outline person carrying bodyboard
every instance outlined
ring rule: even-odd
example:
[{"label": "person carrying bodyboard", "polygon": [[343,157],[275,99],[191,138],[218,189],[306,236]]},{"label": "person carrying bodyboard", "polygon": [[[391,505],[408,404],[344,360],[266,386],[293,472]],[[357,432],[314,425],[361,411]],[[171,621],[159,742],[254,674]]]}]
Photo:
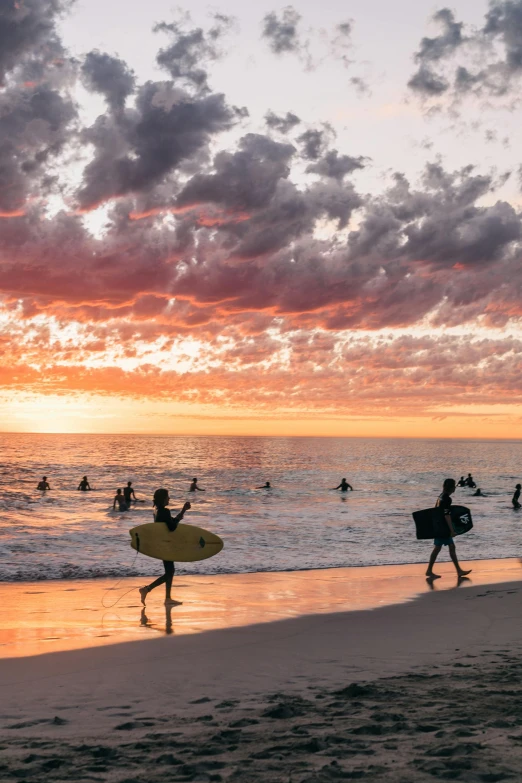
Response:
[{"label": "person carrying bodyboard", "polygon": [[469,574],[472,570],[466,570],[462,569],[458,561],[454,540],[455,532],[452,521],[451,515],[452,495],[456,488],[456,484],[454,479],[446,479],[443,484],[443,492],[439,495],[435,507],[441,509],[442,513],[434,514],[434,519],[433,524],[435,537],[434,538],[434,548],[431,555],[426,574],[427,580],[433,580],[441,577],[434,573],[433,568],[437,558],[443,546],[448,546],[450,556],[457,571],[459,579]]}]

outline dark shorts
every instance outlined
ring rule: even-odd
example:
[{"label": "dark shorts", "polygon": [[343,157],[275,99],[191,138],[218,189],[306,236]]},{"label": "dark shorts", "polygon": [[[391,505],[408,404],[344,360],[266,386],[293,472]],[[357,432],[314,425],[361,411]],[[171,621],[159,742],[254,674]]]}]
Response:
[{"label": "dark shorts", "polygon": [[455,543],[452,537],[436,537],[434,540],[434,545],[439,547],[444,546],[449,546]]}]

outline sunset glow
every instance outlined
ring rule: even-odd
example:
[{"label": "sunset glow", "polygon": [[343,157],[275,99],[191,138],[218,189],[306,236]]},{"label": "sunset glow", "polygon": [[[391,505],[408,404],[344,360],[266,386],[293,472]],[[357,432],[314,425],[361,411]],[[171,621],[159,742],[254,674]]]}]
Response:
[{"label": "sunset glow", "polygon": [[[356,1],[348,19],[335,3],[319,22],[310,9],[283,25],[283,6],[243,12],[234,4],[213,15],[198,2],[189,16],[174,17],[167,3],[137,10],[128,30],[106,27],[102,36],[93,21],[102,7],[98,0],[78,9],[60,0],[28,0],[5,5],[0,22],[15,31],[0,56],[0,324],[0,429],[4,431],[467,438],[519,438],[522,385],[522,229],[518,97],[522,75],[510,35],[519,3],[458,1],[453,12],[419,4],[393,44],[376,40],[370,28],[371,8]],[[124,48],[132,28],[143,34],[143,51]],[[479,70],[474,60],[477,49],[485,53]]]}]

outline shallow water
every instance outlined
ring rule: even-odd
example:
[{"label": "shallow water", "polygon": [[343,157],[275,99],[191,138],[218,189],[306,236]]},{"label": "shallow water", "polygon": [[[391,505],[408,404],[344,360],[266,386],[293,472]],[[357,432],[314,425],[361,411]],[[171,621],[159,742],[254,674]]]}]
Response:
[{"label": "shallow water", "polygon": [[[417,542],[410,512],[433,505],[445,477],[472,473],[487,497],[474,499],[469,489],[457,489],[453,501],[471,507],[475,528],[457,541],[461,559],[516,557],[522,550],[522,513],[513,512],[510,501],[515,485],[520,479],[522,441],[440,441],[379,439],[187,437],[0,434],[0,581],[127,576],[152,573],[162,566],[130,550],[128,531],[132,526],[152,520],[152,493],[159,485],[169,488],[173,511],[189,498],[194,507],[185,520],[222,535],[226,547],[216,558],[177,568],[182,573],[231,573],[423,562],[429,556],[430,542]],[[115,489],[122,486],[131,479],[138,497],[147,500],[125,513],[111,511]],[[356,490],[345,495],[330,490],[344,475]],[[85,473],[96,491],[81,494],[75,488]],[[34,487],[43,475],[47,475],[53,491],[40,494]],[[187,493],[191,477],[197,476],[206,493]],[[271,491],[254,489],[268,480],[274,485]]]}]

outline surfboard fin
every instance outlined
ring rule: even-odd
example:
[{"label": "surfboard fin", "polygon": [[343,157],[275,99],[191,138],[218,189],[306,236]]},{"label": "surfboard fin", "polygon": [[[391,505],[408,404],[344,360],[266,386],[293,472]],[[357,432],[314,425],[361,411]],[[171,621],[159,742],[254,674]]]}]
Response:
[{"label": "surfboard fin", "polygon": [[206,543],[205,539],[202,537],[200,537],[199,542],[200,547],[203,548],[205,547]]}]

